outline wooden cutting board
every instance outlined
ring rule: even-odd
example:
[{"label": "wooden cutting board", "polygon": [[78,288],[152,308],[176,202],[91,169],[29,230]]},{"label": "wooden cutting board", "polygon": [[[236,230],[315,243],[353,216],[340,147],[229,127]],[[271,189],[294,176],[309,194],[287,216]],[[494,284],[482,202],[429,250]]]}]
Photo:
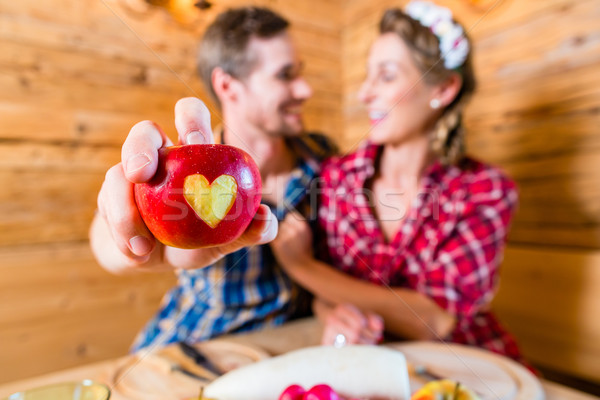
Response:
[{"label": "wooden cutting board", "polygon": [[[190,359],[175,345],[155,351],[142,351],[126,359],[114,369],[114,374],[107,381],[111,387],[112,393],[111,400],[134,400],[138,399],[151,400],[178,400],[197,399],[201,387],[215,377],[211,372],[197,365]],[[203,352],[212,363],[224,372],[270,357],[269,354],[257,347],[224,340],[214,340],[197,344],[196,347]],[[204,382],[172,369],[172,365],[177,365],[208,379]]]}]

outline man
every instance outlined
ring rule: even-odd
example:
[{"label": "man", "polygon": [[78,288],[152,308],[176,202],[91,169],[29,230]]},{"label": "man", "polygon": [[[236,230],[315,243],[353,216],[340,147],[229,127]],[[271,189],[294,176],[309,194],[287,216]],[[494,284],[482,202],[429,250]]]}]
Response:
[{"label": "man", "polygon": [[[90,238],[93,251],[100,264],[108,270],[117,273],[129,271],[175,269],[179,283],[164,298],[160,310],[137,337],[132,350],[179,341],[195,342],[225,333],[255,329],[263,326],[282,323],[300,311],[300,292],[278,266],[268,244],[277,234],[277,219],[281,220],[291,207],[306,215],[310,207],[307,190],[318,171],[318,164],[332,149],[324,138],[316,135],[300,135],[303,130],[301,106],[312,94],[312,90],[301,76],[301,63],[287,31],[288,22],[268,9],[249,7],[226,11],[217,18],[206,31],[201,43],[198,62],[200,75],[220,105],[223,116],[223,132],[217,135],[217,141],[242,148],[252,156],[260,169],[263,182],[263,202],[253,222],[242,236],[233,243],[215,248],[188,250],[171,248],[158,243],[142,222],[133,197],[133,184],[149,180],[156,172],[158,148],[172,144],[157,126],[149,121],[140,122],[132,128],[123,146],[121,162],[110,169],[98,197],[99,211],[92,224]],[[199,99],[187,98],[179,101],[175,108],[175,123],[180,141],[187,144],[212,142],[209,112]]]}]

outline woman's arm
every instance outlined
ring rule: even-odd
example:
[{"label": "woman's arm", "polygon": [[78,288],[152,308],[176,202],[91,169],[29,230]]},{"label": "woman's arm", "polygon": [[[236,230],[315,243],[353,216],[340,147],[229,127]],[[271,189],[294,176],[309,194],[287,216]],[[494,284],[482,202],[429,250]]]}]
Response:
[{"label": "woman's arm", "polygon": [[281,265],[296,282],[324,301],[333,305],[351,303],[361,311],[378,314],[384,319],[386,331],[410,339],[438,339],[446,337],[451,331],[455,323],[453,316],[448,313],[426,296],[409,289],[380,286],[355,278],[315,259],[312,254],[310,229],[304,220],[296,214],[290,214],[280,226],[279,235],[271,245]]},{"label": "woman's arm", "polygon": [[379,286],[353,277],[335,269],[328,265],[312,258],[288,264],[285,268],[294,280],[320,298],[329,303],[336,304],[351,303],[364,312],[370,312],[380,315],[385,322],[386,331],[408,339],[418,339],[423,340],[445,338],[451,331],[455,322],[452,316],[427,297],[413,290],[408,289]]}]

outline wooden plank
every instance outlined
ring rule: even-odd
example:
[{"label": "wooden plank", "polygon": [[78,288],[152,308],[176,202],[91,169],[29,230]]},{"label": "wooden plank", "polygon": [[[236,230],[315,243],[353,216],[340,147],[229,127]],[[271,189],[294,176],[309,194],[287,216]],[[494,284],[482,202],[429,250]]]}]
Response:
[{"label": "wooden plank", "polygon": [[[533,73],[540,77],[553,72],[559,68],[568,69],[581,65],[596,63],[599,58],[597,52],[599,42],[597,24],[600,13],[596,1],[583,1],[579,2],[571,2],[567,10],[562,9],[546,10],[517,25],[505,27],[502,31],[475,41],[476,67],[486,75],[493,74],[500,78],[510,78],[516,80]],[[521,40],[525,36],[534,36],[536,40]]]},{"label": "wooden plank", "polygon": [[343,131],[343,118],[338,109],[328,109],[317,106],[315,107],[307,105],[304,109],[305,128],[309,131],[317,131],[329,136],[337,143],[339,144],[341,140],[341,134]]},{"label": "wooden plank", "polygon": [[145,86],[156,91],[165,91],[175,85],[180,85],[182,80],[191,86],[196,84],[195,79],[195,63],[192,56],[185,65],[176,65],[167,61],[148,63],[141,60],[127,60],[115,59],[89,52],[69,52],[62,49],[45,48],[30,44],[18,43],[11,41],[2,41],[3,51],[0,57],[0,67],[7,73],[22,73],[27,72],[38,77],[50,80],[59,78],[64,80],[87,81],[114,86]]},{"label": "wooden plank", "polygon": [[[124,355],[133,340],[136,330],[140,328],[146,319],[126,315],[126,308],[113,308],[57,319],[53,321],[43,321],[33,325],[10,326],[0,331],[0,338],[3,354],[0,369],[0,381],[6,382],[38,375]],[[152,314],[150,307],[146,312],[148,317]],[[104,323],[109,318],[111,323]]]},{"label": "wooden plank", "polygon": [[600,150],[596,148],[592,148],[574,153],[557,154],[555,155],[550,154],[545,157],[517,160],[503,163],[502,167],[514,178],[518,181],[529,181],[535,179],[543,179],[567,177],[588,176],[599,176],[596,167],[600,165]]},{"label": "wooden plank", "polygon": [[[3,45],[5,49],[0,56],[0,64],[19,70],[26,69],[35,71],[45,77],[65,76],[85,80],[92,80],[109,84],[134,85],[144,85],[151,86],[157,89],[165,89],[170,86],[180,84],[180,80],[185,80],[191,87],[195,76],[195,55],[190,53],[188,58],[175,63],[169,58],[158,55],[152,60],[109,57],[103,54],[96,54],[92,52],[69,52],[62,48],[53,48],[41,47],[37,44],[20,43],[9,40],[5,40]],[[317,31],[295,29],[293,32],[303,57],[313,60],[308,66],[313,69],[318,64],[328,61],[331,65],[330,69],[339,69],[339,59],[341,47],[339,38],[334,35]],[[338,73],[335,78],[340,78]]]},{"label": "wooden plank", "polygon": [[339,61],[334,61],[317,58],[306,58],[304,76],[311,82],[322,82],[326,87],[322,88],[317,86],[313,83],[314,89],[321,90],[325,90],[334,94],[341,100],[342,85],[340,79],[340,72]]},{"label": "wooden plank", "polygon": [[570,74],[562,74],[554,76],[550,79],[540,80],[531,79],[529,83],[523,84],[517,84],[505,87],[501,90],[480,90],[474,99],[473,106],[469,108],[470,115],[480,119],[500,114],[512,119],[534,118],[585,111],[598,107],[598,88],[600,84],[600,79],[597,73],[597,66],[589,66],[577,70],[578,79],[573,79]]},{"label": "wooden plank", "polygon": [[[21,102],[0,101],[0,119],[4,122],[0,126],[0,138],[4,139],[28,141],[46,144],[55,142],[60,143],[70,143],[74,146],[79,145],[95,145],[120,148],[131,128],[137,122],[148,119],[157,123],[168,135],[172,140],[176,140],[176,135],[173,118],[173,109],[175,102],[165,109],[133,112],[89,109],[86,104],[71,104],[51,106],[34,99]],[[211,111],[211,121],[215,124],[221,121],[221,114],[214,105],[208,104]]]},{"label": "wooden plank", "polygon": [[0,143],[0,181],[4,189],[0,195],[0,246],[69,240],[85,240],[96,205],[97,194],[107,169],[120,160],[120,149],[116,147],[97,147],[67,144],[36,144],[25,141],[16,141]]},{"label": "wooden plank", "polygon": [[82,173],[100,173],[105,172],[111,166],[120,161],[120,147],[96,146],[88,146],[68,143],[46,144],[39,144],[26,141],[8,141],[0,144],[0,172],[11,172],[26,171],[48,173],[60,172],[67,173],[71,172]]},{"label": "wooden plank", "polygon": [[66,109],[52,109],[36,103],[35,101],[25,102],[14,102],[6,100],[0,102],[0,118],[3,122],[0,126],[0,138],[5,139],[13,139],[46,141],[51,140],[73,140],[78,136],[74,122],[74,111]]},{"label": "wooden plank", "polygon": [[[495,35],[513,27],[522,25],[546,15],[555,15],[559,18],[563,18],[569,14],[571,7],[577,3],[570,0],[555,0],[541,1],[515,2],[504,0],[500,2],[492,1],[482,1],[480,6],[473,5],[473,2],[466,2],[459,0],[451,0],[444,3],[454,10],[459,19],[467,28],[471,36],[476,40]],[[557,22],[554,19],[552,23]],[[586,0],[578,2],[582,3]]]},{"label": "wooden plank", "polygon": [[97,194],[104,178],[105,172],[78,171],[75,165],[71,171],[56,171],[49,173],[42,169],[37,171],[15,169],[11,171],[0,171],[0,181],[3,189],[0,193],[0,246],[4,246],[77,240],[85,240],[96,205]]},{"label": "wooden plank", "polygon": [[0,381],[4,382],[114,357],[125,354],[135,334],[157,309],[161,296],[175,282],[172,274],[165,273],[123,277],[110,275],[95,263],[87,242],[78,242],[47,246],[32,246],[12,248],[0,248],[0,274],[4,277],[0,282],[0,374]]},{"label": "wooden plank", "polygon": [[405,2],[401,2],[390,0],[373,0],[369,1],[363,0],[348,0],[342,10],[343,14],[343,20],[344,22],[343,29],[347,30],[353,26],[362,25],[367,20],[377,21],[387,8],[396,7],[403,7]]},{"label": "wooden plank", "polygon": [[171,110],[178,99],[188,96],[196,96],[200,93],[195,89],[186,87],[184,83],[170,90],[157,96],[153,96],[151,91],[143,87],[130,86],[114,87],[103,85],[99,85],[91,81],[80,82],[62,78],[47,80],[35,75],[24,73],[11,75],[0,73],[0,85],[4,89],[0,94],[0,101],[14,101],[22,103],[34,98],[40,102],[45,102],[50,108],[69,106],[78,104],[85,108],[104,111],[121,112],[140,114],[160,113],[166,110]]},{"label": "wooden plank", "polygon": [[[542,14],[568,12],[569,8],[573,6],[574,2],[567,0],[558,0],[519,2],[504,1],[481,1],[479,6],[472,3],[459,0],[439,0],[435,3],[452,9],[455,16],[467,29],[474,38],[480,38],[490,36],[502,31],[509,27],[522,24]],[[362,22],[365,17],[378,19],[387,8],[399,7],[403,8],[408,1],[386,0],[349,0],[343,9],[344,28]]]},{"label": "wooden plank", "polygon": [[519,184],[519,198],[520,204],[518,212],[520,223],[537,223],[551,226],[557,224],[567,227],[589,227],[600,224],[600,174],[595,175],[570,177],[559,179],[538,180]]},{"label": "wooden plank", "polygon": [[332,32],[314,29],[308,29],[300,26],[296,26],[292,24],[290,32],[300,51],[301,56],[305,57],[309,55],[313,58],[329,60],[334,61],[339,68],[339,60],[342,54],[341,37],[340,32]]},{"label": "wooden plank", "polygon": [[522,245],[549,246],[567,249],[571,248],[575,250],[579,249],[584,250],[598,250],[600,241],[600,230],[597,223],[588,226],[584,225],[575,228],[562,225],[555,226],[542,223],[527,223],[521,222],[519,214],[517,214],[509,235],[510,244]]},{"label": "wooden plank", "polygon": [[368,51],[372,43],[378,35],[378,29],[377,24],[379,16],[371,14],[365,14],[362,21],[347,26],[342,33],[342,38],[344,49],[342,60],[343,77],[343,81],[346,91],[351,90],[351,85],[355,84],[363,79],[365,74]]},{"label": "wooden plank", "polygon": [[467,146],[475,155],[495,163],[507,163],[513,160],[518,160],[528,158],[536,158],[564,153],[573,153],[600,148],[600,136],[595,131],[594,127],[600,125],[600,110],[590,110],[570,114],[550,115],[527,119],[516,119],[507,122],[501,115],[496,115],[489,118],[471,118],[468,110],[465,115],[465,126],[467,130]]},{"label": "wooden plank", "polygon": [[535,363],[560,371],[600,382],[600,342],[596,339],[600,334],[600,320],[594,317],[600,307],[600,298],[597,294],[600,287],[600,251],[553,250],[545,248],[508,246],[502,269],[501,286],[494,303],[494,307],[501,319],[508,325],[519,340],[525,354]]},{"label": "wooden plank", "polygon": [[323,2],[307,1],[286,1],[273,4],[272,8],[279,12],[285,17],[290,20],[291,24],[300,28],[309,27],[313,29],[317,29],[324,32],[337,33],[341,24],[341,16],[339,4],[335,2],[321,1]]},{"label": "wooden plank", "polygon": [[251,5],[258,6],[265,6],[274,10],[290,21],[291,25],[303,29],[319,30],[325,32],[332,33],[336,33],[341,23],[341,0],[307,1],[284,1],[262,0],[223,0],[214,3],[209,20],[212,20],[214,15],[228,8]]},{"label": "wooden plank", "polygon": [[[1,269],[4,279],[0,283],[1,295],[5,300],[12,299],[16,301],[3,301],[0,307],[0,321],[2,325],[28,323],[44,320],[52,320],[59,317],[66,312],[83,312],[105,307],[116,307],[128,303],[132,306],[139,306],[148,301],[154,302],[175,281],[170,273],[136,275],[119,277],[106,272],[95,262],[87,241],[62,243],[57,245],[24,246],[9,248],[0,248]],[[136,283],[143,284],[139,288]]]},{"label": "wooden plank", "polygon": [[[29,15],[4,13],[0,14],[0,39],[71,52],[80,52],[94,54],[116,60],[137,60],[145,63],[177,65],[188,65],[196,45],[196,39],[192,34],[181,29],[169,29],[168,24],[151,23],[132,20],[124,22],[105,8],[101,2],[88,4],[102,14],[93,14],[92,10],[88,10],[90,16],[94,16],[96,20],[86,22],[92,26],[77,25],[77,20],[61,23],[59,19],[43,20]],[[177,41],[178,46],[172,46],[173,41]]]},{"label": "wooden plank", "polygon": [[548,14],[558,14],[558,18],[568,14],[574,2],[567,0],[559,0],[516,2],[506,0],[498,1],[489,0],[480,1],[476,3],[459,0],[441,0],[436,3],[450,8],[456,17],[463,25],[472,37],[476,40],[485,37],[492,36],[512,27],[521,25],[527,22]]}]

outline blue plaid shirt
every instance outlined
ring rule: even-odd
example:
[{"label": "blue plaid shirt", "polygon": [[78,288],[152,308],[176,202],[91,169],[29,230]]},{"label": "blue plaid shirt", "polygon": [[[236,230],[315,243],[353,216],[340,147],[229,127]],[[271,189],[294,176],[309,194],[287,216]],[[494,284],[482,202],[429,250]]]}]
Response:
[{"label": "blue plaid shirt", "polygon": [[[137,336],[131,350],[136,351],[147,346],[162,346],[170,343],[183,341],[191,343],[208,339],[226,333],[247,331],[283,323],[293,317],[307,312],[309,302],[306,293],[296,286],[278,265],[268,244],[244,248],[230,254],[209,267],[192,270],[177,270],[178,284],[166,294],[157,313]],[[320,161],[334,152],[336,148],[323,136],[312,134],[288,140],[288,144],[298,157],[298,162],[286,186],[283,204],[271,208],[280,222],[290,210],[295,209],[307,216],[316,211],[315,196],[308,196],[312,181],[319,175]]]}]

